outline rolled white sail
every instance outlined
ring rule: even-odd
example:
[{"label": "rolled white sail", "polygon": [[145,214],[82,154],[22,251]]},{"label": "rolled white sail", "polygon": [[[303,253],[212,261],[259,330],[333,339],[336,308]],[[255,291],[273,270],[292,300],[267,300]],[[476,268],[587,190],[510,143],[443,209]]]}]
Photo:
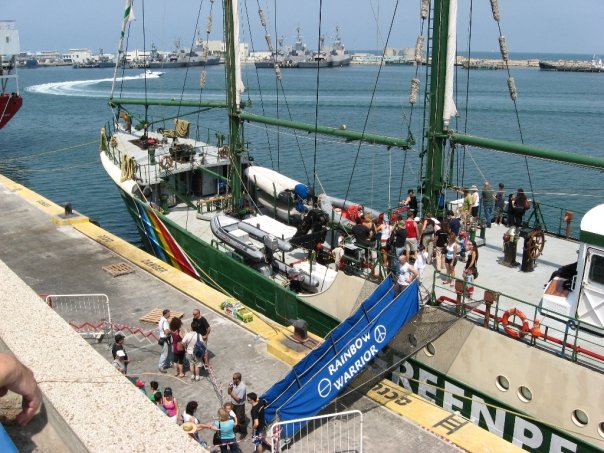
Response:
[{"label": "rolled white sail", "polygon": [[239,107],[240,103],[240,94],[244,92],[245,88],[242,80],[241,73],[241,54],[239,34],[240,20],[239,22],[238,0],[232,0],[233,16],[233,25],[235,58],[236,96],[236,103]]},{"label": "rolled white sail", "polygon": [[443,117],[445,128],[448,128],[450,118],[456,116],[458,112],[457,111],[453,97],[454,74],[456,54],[457,16],[457,0],[451,0],[448,21],[448,25],[446,65],[445,90],[445,102],[444,106]]}]

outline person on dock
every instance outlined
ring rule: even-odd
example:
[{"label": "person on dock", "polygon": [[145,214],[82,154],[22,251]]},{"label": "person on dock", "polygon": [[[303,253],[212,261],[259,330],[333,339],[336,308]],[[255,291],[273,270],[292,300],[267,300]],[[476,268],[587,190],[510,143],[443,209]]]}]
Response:
[{"label": "person on dock", "polygon": [[482,202],[486,223],[487,228],[491,228],[491,224],[493,219],[494,212],[495,194],[488,180],[483,183],[482,194]]},{"label": "person on dock", "polygon": [[229,417],[226,411],[222,407],[218,409],[218,420],[205,426],[220,433],[220,453],[228,453],[229,449],[231,453],[242,453],[235,438],[235,430],[234,432],[235,424]]},{"label": "person on dock", "polygon": [[247,397],[246,387],[242,380],[242,375],[238,372],[234,372],[232,381],[228,386],[227,392],[230,397],[233,408],[237,418],[237,431],[240,435],[240,439],[244,439],[247,435],[247,428],[245,411],[246,395]]},{"label": "person on dock", "polygon": [[209,356],[207,348],[208,344],[209,336],[211,332],[211,327],[209,323],[205,317],[201,314],[199,309],[194,309],[192,313],[193,319],[191,326],[192,330],[200,334],[203,341],[206,347],[206,353],[203,359],[203,364],[208,367],[209,364]]},{"label": "person on dock", "polygon": [[174,398],[172,388],[167,386],[164,390],[163,397],[161,403],[166,412],[167,416],[177,422],[178,420],[179,407],[176,398]]},{"label": "person on dock", "polygon": [[164,309],[161,317],[158,323],[158,334],[159,338],[158,343],[162,348],[157,369],[162,373],[166,373],[166,370],[172,366],[172,347],[169,323],[170,313],[170,309]]},{"label": "person on dock", "polygon": [[116,350],[116,355],[112,363],[113,367],[122,374],[126,375],[126,365],[124,362],[124,360],[126,356],[125,352],[122,350],[118,350],[117,352]]},{"label": "person on dock", "polygon": [[252,442],[255,447],[254,453],[262,453],[266,444],[265,437],[266,436],[265,431],[266,425],[264,413],[266,402],[258,397],[256,393],[250,392],[247,396],[247,401],[252,406],[250,416],[252,423],[252,431],[253,435]]},{"label": "person on dock", "polygon": [[[200,375],[202,366],[204,366],[204,360],[207,356],[207,348],[201,334],[195,330],[197,326],[194,320],[191,324],[191,331],[187,332],[181,341],[185,347],[185,356],[189,363],[189,368],[191,372],[191,381],[198,381],[202,378]],[[203,346],[203,355],[198,357],[196,353],[196,345],[199,340]]]},{"label": "person on dock", "polygon": [[125,356],[122,361],[124,365],[125,369],[124,374],[127,374],[127,370],[129,361],[128,355],[124,347],[125,336],[121,333],[117,333],[114,338],[114,342],[112,346],[112,355],[114,360],[116,359],[117,351],[121,350],[124,352]]},{"label": "person on dock", "polygon": [[0,398],[4,396],[9,390],[22,396],[21,411],[16,415],[15,420],[22,427],[28,424],[29,422],[37,412],[42,402],[42,395],[32,370],[19,361],[14,355],[5,353],[0,353]]},{"label": "person on dock", "polygon": [[184,332],[181,330],[182,326],[182,320],[174,316],[170,321],[169,325],[172,341],[174,362],[175,376],[181,378],[185,377],[184,367],[185,347],[183,342]]},{"label": "person on dock", "polygon": [[503,183],[499,183],[497,191],[495,195],[495,223],[499,226],[503,221],[503,215],[505,207],[505,200],[504,185]]}]

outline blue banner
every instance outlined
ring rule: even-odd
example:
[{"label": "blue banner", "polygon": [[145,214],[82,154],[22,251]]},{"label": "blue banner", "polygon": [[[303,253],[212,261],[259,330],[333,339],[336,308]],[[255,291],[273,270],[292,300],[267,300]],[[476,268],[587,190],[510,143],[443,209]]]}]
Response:
[{"label": "blue banner", "polygon": [[[327,336],[322,344],[293,367],[292,371],[272,387],[261,397],[267,401],[265,416],[267,423],[271,423],[276,417],[281,421],[293,420],[315,415],[333,400],[348,384],[355,376],[361,372],[411,318],[417,314],[419,309],[418,285],[416,280],[404,291],[395,298],[393,284],[390,277],[382,282],[371,295],[361,305],[356,312],[344,321]],[[294,432],[282,433],[287,437],[291,437]]]}]

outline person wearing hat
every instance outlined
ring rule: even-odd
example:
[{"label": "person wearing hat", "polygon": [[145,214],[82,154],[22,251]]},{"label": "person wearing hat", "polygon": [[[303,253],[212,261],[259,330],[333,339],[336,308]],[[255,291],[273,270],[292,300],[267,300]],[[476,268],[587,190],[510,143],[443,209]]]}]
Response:
[{"label": "person wearing hat", "polygon": [[122,349],[116,351],[116,355],[114,360],[113,360],[112,364],[116,370],[117,370],[122,374],[126,375],[126,365],[124,362],[126,354]]},{"label": "person wearing hat", "polygon": [[127,374],[127,368],[129,361],[129,359],[124,347],[124,343],[125,337],[122,333],[117,333],[114,338],[114,343],[112,346],[112,356],[115,361],[118,351],[122,351],[124,354],[122,362],[124,366],[124,374]]},{"label": "person wearing hat", "polygon": [[478,189],[476,185],[472,185],[471,188],[471,209],[470,214],[472,218],[476,219],[478,216],[479,207],[480,201],[480,195],[479,197]]}]

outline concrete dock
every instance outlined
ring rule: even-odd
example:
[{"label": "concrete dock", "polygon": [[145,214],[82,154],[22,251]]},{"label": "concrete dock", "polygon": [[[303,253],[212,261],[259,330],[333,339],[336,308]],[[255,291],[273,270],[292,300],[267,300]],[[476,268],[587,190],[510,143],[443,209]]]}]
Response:
[{"label": "concrete dock", "polygon": [[[288,330],[256,315],[253,322],[245,324],[225,315],[218,306],[226,297],[89,222],[87,218],[77,214],[65,216],[61,207],[20,185],[0,176],[0,201],[4,211],[0,221],[0,275],[2,320],[0,326],[0,349],[12,352],[34,370],[45,398],[45,408],[25,430],[8,422],[4,425],[22,451],[201,451],[200,447],[149,402],[129,380],[116,372],[111,365],[110,341],[93,336],[100,331],[85,327],[75,329],[61,320],[39,295],[107,294],[113,321],[126,336],[125,346],[130,357],[128,378],[146,381],[157,380],[161,388],[171,386],[182,410],[189,400],[199,401],[198,417],[204,422],[213,421],[233,372],[240,372],[248,390],[262,393],[285,375],[304,351],[279,348]],[[449,416],[447,412],[410,394],[413,403],[405,406],[405,419],[381,392],[381,401],[357,394],[338,400],[329,412],[357,409],[363,413],[363,451],[397,452],[402,451],[437,452],[466,450],[473,451],[518,451],[516,447],[469,423],[451,436],[433,426],[421,426],[415,420],[432,420]],[[142,317],[164,307],[183,314],[184,328],[190,324],[192,310],[198,307],[213,327],[208,346],[215,377],[214,383],[208,375],[199,382],[176,378],[170,369],[166,375],[156,371],[160,348],[150,334],[156,332],[156,325],[139,321]],[[102,319],[89,307],[75,307],[64,318],[79,326],[98,324]],[[253,451],[250,436],[240,443],[243,451]],[[102,268],[127,270],[117,276]],[[201,437],[210,442],[212,434],[205,429]],[[91,335],[79,335],[88,329]]]}]

